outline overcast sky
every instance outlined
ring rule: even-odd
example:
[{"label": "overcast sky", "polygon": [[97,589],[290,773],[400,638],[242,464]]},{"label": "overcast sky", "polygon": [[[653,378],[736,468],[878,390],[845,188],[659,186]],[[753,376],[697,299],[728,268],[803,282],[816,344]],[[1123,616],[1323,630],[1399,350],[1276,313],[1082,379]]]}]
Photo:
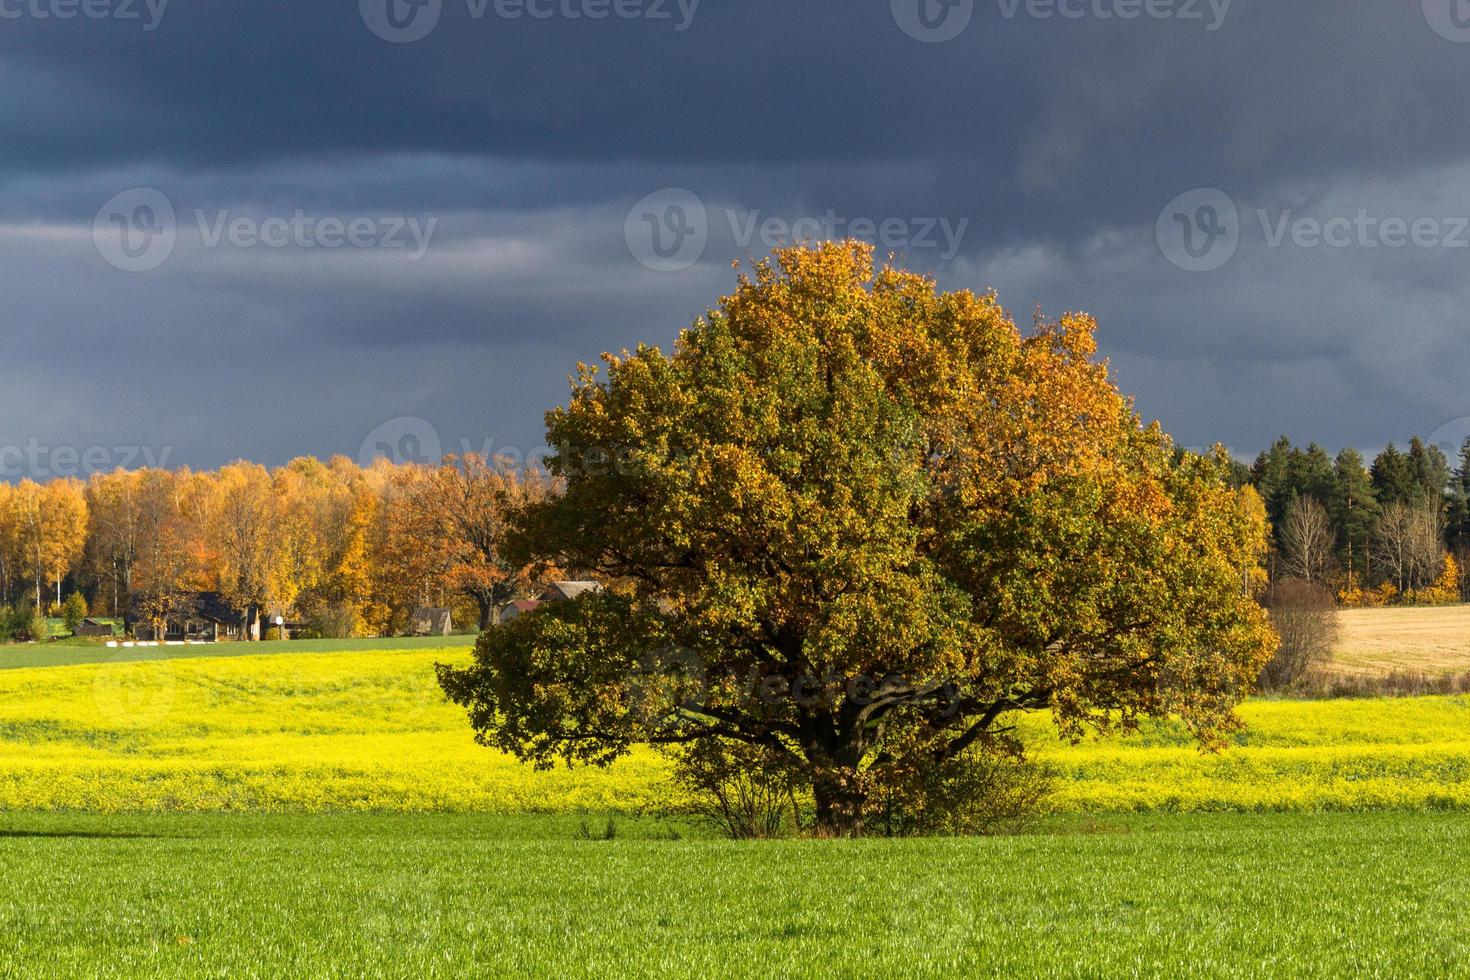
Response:
[{"label": "overcast sky", "polygon": [[1446,0],[617,0],[0,0],[0,469],[11,478],[119,462],[213,466],[241,456],[274,465],[301,454],[537,449],[543,411],[564,400],[574,363],[642,341],[664,344],[733,284],[730,262],[794,237],[866,236],[952,288],[994,289],[1016,318],[1081,309],[1095,314],[1119,384],[1185,446],[1220,441],[1248,456],[1277,436],[1368,448],[1449,427],[1470,414],[1470,23]]}]

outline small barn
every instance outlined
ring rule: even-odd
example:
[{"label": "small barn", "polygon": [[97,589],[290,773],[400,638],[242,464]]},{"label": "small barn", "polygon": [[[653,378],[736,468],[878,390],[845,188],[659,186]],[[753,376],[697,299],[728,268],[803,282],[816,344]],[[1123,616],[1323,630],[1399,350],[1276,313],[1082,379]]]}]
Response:
[{"label": "small barn", "polygon": [[545,602],[570,601],[588,593],[599,592],[603,589],[602,585],[596,581],[577,580],[554,582],[546,588],[540,596],[540,600]]},{"label": "small barn", "polygon": [[452,634],[452,617],[451,610],[447,608],[420,607],[414,610],[412,617],[412,630],[414,635],[421,636],[447,636]]},{"label": "small barn", "polygon": [[532,599],[517,599],[502,607],[500,614],[500,622],[507,622],[532,611],[542,603],[538,600]]},{"label": "small barn", "polygon": [[73,637],[115,637],[115,630],[112,623],[92,618],[85,618],[73,631]]}]

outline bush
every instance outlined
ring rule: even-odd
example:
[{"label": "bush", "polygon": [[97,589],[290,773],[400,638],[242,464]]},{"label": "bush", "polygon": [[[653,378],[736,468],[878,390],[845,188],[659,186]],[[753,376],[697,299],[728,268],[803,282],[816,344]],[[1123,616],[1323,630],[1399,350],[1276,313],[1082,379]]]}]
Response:
[{"label": "bush", "polygon": [[33,610],[29,613],[25,631],[25,638],[36,643],[45,642],[50,639],[50,628],[48,619],[38,610]]},{"label": "bush", "polygon": [[309,618],[305,630],[300,634],[300,638],[341,639],[350,638],[361,635],[362,619],[357,610],[345,604],[331,604],[316,610]]},{"label": "bush", "polygon": [[79,592],[73,592],[66,599],[61,608],[61,617],[64,621],[68,633],[73,633],[87,617],[89,613],[88,605],[84,597]]},{"label": "bush", "polygon": [[797,832],[800,822],[800,808],[797,801],[798,779],[795,770],[771,750],[709,739],[673,750],[675,778],[688,793],[687,812],[710,821],[732,839],[769,839]]},{"label": "bush", "polygon": [[1300,683],[1312,669],[1326,663],[1330,658],[1338,637],[1338,619],[1333,594],[1324,587],[1296,579],[1288,579],[1277,583],[1268,590],[1265,604],[1272,623],[1280,638],[1279,648],[1260,676],[1258,685],[1262,691],[1279,691]]},{"label": "bush", "polygon": [[956,835],[983,836],[1020,833],[1029,828],[1047,809],[1047,801],[1055,786],[1052,771],[1024,757],[1018,745],[998,743],[976,746],[943,763],[894,770],[874,794],[877,816],[871,830],[894,836]]},{"label": "bush", "polygon": [[13,607],[6,607],[0,606],[0,642],[10,642],[23,638],[31,617],[31,610],[27,607],[18,605]]}]

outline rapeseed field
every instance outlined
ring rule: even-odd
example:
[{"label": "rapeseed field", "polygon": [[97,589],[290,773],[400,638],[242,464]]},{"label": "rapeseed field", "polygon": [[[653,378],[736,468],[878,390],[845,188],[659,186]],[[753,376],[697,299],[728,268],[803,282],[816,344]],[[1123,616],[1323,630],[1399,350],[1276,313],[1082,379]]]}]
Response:
[{"label": "rapeseed field", "polygon": [[[462,711],[444,702],[434,681],[433,663],[469,657],[463,649],[387,650],[105,663],[0,671],[0,810],[101,812],[228,811],[298,812],[659,813],[675,809],[680,801],[660,754],[642,749],[612,768],[537,771],[474,743]],[[1151,724],[1130,738],[1069,744],[1058,741],[1047,717],[1031,716],[1019,722],[1034,755],[1058,775],[1053,805],[1062,812],[1179,811],[1295,811],[1470,808],[1470,698],[1353,701],[1255,701],[1241,709],[1249,728],[1222,754],[1203,753],[1177,725]]]}]

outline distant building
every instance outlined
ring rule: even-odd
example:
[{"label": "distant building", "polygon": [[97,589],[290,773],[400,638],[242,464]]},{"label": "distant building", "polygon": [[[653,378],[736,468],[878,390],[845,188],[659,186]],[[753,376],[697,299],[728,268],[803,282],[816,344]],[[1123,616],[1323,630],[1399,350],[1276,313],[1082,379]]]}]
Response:
[{"label": "distant building", "polygon": [[501,608],[500,615],[500,622],[507,622],[532,611],[541,604],[540,600],[530,599],[517,599]]},{"label": "distant building", "polygon": [[112,623],[92,618],[85,618],[73,631],[73,637],[115,637],[115,630]]},{"label": "distant building", "polygon": [[247,625],[247,616],[231,607],[219,592],[195,592],[182,594],[176,598],[165,622],[164,636],[158,636],[153,623],[148,622],[135,596],[131,605],[128,618],[135,638],[147,642],[175,642],[182,641],[205,642],[234,641],[260,638],[260,621],[258,617],[253,625]]},{"label": "distant building", "polygon": [[421,636],[449,636],[452,632],[452,615],[450,609],[442,608],[421,607],[414,610],[412,617],[412,630],[414,635]]},{"label": "distant building", "polygon": [[564,601],[570,601],[589,593],[601,592],[604,588],[600,583],[593,581],[565,581],[553,583],[542,592],[540,600],[545,602]]}]

